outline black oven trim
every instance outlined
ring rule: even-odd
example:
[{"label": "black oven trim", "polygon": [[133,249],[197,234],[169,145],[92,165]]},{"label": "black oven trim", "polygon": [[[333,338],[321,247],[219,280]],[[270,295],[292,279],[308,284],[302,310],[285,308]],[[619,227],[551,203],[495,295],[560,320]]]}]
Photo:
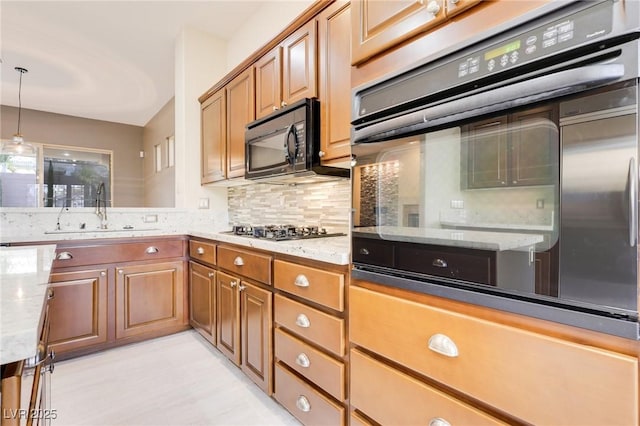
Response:
[{"label": "black oven trim", "polygon": [[505,293],[493,294],[488,291],[471,290],[438,280],[419,280],[377,272],[366,266],[354,264],[351,274],[351,279],[369,281],[387,286],[454,300],[475,305],[568,325],[634,340],[640,340],[640,325],[635,318],[624,318],[618,317],[614,314],[608,315],[603,311],[602,314],[563,307],[558,304],[546,303],[540,300],[530,301],[519,298],[507,297]]}]

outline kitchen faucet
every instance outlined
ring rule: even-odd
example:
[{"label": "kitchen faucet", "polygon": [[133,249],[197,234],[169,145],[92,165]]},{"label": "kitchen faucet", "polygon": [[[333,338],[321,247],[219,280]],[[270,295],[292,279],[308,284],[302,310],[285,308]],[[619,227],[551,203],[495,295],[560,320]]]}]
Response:
[{"label": "kitchen faucet", "polygon": [[[107,207],[106,194],[104,182],[101,182],[97,189],[96,198],[96,207],[95,214],[99,217],[100,221],[100,229],[107,229]],[[103,197],[103,199],[100,198]]]}]

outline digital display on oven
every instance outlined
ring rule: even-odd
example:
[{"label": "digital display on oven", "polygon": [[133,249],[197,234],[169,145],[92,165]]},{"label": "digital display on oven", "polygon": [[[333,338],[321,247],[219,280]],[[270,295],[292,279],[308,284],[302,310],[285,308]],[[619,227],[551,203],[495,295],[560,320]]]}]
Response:
[{"label": "digital display on oven", "polygon": [[517,50],[521,47],[521,42],[519,39],[508,44],[499,47],[485,53],[484,56],[485,61],[504,55]]}]

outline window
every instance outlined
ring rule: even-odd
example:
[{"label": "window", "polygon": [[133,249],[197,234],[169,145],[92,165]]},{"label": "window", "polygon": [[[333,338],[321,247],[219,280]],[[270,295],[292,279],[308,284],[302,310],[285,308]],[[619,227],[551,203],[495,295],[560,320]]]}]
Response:
[{"label": "window", "polygon": [[104,182],[107,205],[112,205],[111,194],[112,151],[49,145],[34,144],[37,149],[36,156],[10,155],[0,155],[0,207],[95,207],[97,187]]}]

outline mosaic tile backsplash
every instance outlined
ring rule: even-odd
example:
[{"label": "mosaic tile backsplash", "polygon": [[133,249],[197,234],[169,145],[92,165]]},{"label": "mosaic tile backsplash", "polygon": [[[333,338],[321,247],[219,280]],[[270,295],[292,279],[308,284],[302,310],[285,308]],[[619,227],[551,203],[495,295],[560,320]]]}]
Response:
[{"label": "mosaic tile backsplash", "polygon": [[231,225],[240,224],[266,225],[272,224],[317,225],[325,228],[330,232],[347,232],[349,227],[349,221],[351,209],[351,188],[349,179],[343,179],[334,181],[293,186],[264,184],[257,184],[228,188],[229,221]]}]

